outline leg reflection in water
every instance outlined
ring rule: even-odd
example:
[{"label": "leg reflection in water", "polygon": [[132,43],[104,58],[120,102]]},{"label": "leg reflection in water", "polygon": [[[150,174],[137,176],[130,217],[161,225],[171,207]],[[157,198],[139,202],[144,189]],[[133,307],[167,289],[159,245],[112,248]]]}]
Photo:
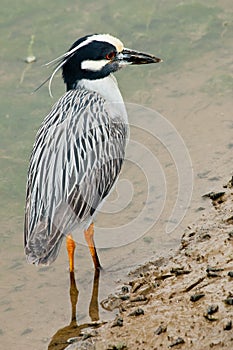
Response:
[{"label": "leg reflection in water", "polygon": [[[70,293],[71,311],[72,309],[71,316],[71,321],[69,325],[62,328],[57,331],[52,338],[47,350],[64,350],[71,343],[67,341],[71,338],[75,338],[80,336],[83,329],[90,327],[97,327],[101,324],[86,323],[79,325],[77,324],[76,315],[76,310],[78,299],[78,295],[79,293],[76,285],[74,273],[72,270],[70,273]],[[98,296],[99,280],[100,270],[96,268],[94,276],[92,295],[89,307],[89,315],[92,322],[97,322],[99,319]]]}]

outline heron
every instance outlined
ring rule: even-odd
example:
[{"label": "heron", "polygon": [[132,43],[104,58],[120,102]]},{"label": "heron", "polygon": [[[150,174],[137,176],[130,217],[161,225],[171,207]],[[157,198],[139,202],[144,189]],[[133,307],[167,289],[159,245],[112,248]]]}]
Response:
[{"label": "heron", "polygon": [[128,131],[128,119],[125,105],[116,80],[113,74],[125,66],[157,63],[163,61],[153,55],[125,48],[122,42],[117,38],[109,34],[91,34],[83,37],[74,42],[67,52],[48,63],[57,65],[49,78],[49,89],[50,93],[53,78],[60,69],[67,91],[55,104],[42,123],[37,133],[30,160],[27,178],[24,235],[25,254],[28,262],[37,265],[42,264],[49,265],[57,258],[64,237],[66,237],[66,245],[68,253],[70,272],[74,271],[74,253],[76,244],[72,234],[74,230],[84,231],[84,235],[92,257],[95,269],[100,269],[101,265],[94,242],[94,218],[106,198],[112,190],[121,170],[125,155]]}]

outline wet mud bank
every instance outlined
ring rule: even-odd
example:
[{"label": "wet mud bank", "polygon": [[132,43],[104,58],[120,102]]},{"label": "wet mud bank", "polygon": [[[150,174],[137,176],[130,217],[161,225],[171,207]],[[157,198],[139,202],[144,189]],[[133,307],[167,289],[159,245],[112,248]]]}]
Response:
[{"label": "wet mud bank", "polygon": [[169,257],[149,262],[129,274],[127,282],[120,286],[118,292],[102,301],[102,306],[108,310],[118,309],[118,314],[116,318],[97,329],[88,329],[72,344],[68,346],[68,350],[83,349],[122,349],[166,349],[170,348],[179,349],[233,349],[233,253],[233,196],[232,181],[220,192],[216,193],[210,192],[206,196],[212,203],[211,210],[202,215],[196,223],[188,226],[183,235],[178,249],[173,251]]}]

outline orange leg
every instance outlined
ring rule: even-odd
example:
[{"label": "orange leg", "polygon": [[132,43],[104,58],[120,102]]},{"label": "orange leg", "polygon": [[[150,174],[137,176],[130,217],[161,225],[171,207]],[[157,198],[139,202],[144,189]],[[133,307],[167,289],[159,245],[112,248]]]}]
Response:
[{"label": "orange leg", "polygon": [[85,238],[89,248],[92,258],[94,263],[95,269],[100,269],[101,267],[98,256],[96,250],[93,237],[94,235],[94,224],[92,223],[86,231],[84,231]]},{"label": "orange leg", "polygon": [[74,240],[73,239],[71,234],[69,234],[68,236],[67,234],[66,240],[66,244],[69,260],[70,272],[73,272],[74,270],[74,253],[76,245]]}]

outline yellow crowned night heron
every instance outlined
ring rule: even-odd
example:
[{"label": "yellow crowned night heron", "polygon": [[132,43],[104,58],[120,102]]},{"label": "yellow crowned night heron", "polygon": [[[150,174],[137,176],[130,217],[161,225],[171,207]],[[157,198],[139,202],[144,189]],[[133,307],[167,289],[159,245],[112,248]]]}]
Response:
[{"label": "yellow crowned night heron", "polygon": [[24,239],[26,256],[29,263],[40,264],[49,264],[56,259],[64,236],[66,236],[70,267],[70,271],[74,271],[74,254],[75,244],[71,234],[74,229],[84,230],[85,237],[92,256],[95,268],[100,268],[100,264],[93,239],[94,229],[93,219],[96,211],[111,190],[120,172],[125,153],[128,124],[125,106],[115,78],[112,73],[127,65],[144,64],[160,62],[160,59],[148,54],[142,53],[125,48],[120,40],[108,34],[96,34],[83,37],[76,41],[67,52],[50,63],[56,62],[57,66],[50,78],[49,89],[54,75],[61,68],[67,92],[61,97],[44,120],[37,134],[30,160],[27,183]]}]

